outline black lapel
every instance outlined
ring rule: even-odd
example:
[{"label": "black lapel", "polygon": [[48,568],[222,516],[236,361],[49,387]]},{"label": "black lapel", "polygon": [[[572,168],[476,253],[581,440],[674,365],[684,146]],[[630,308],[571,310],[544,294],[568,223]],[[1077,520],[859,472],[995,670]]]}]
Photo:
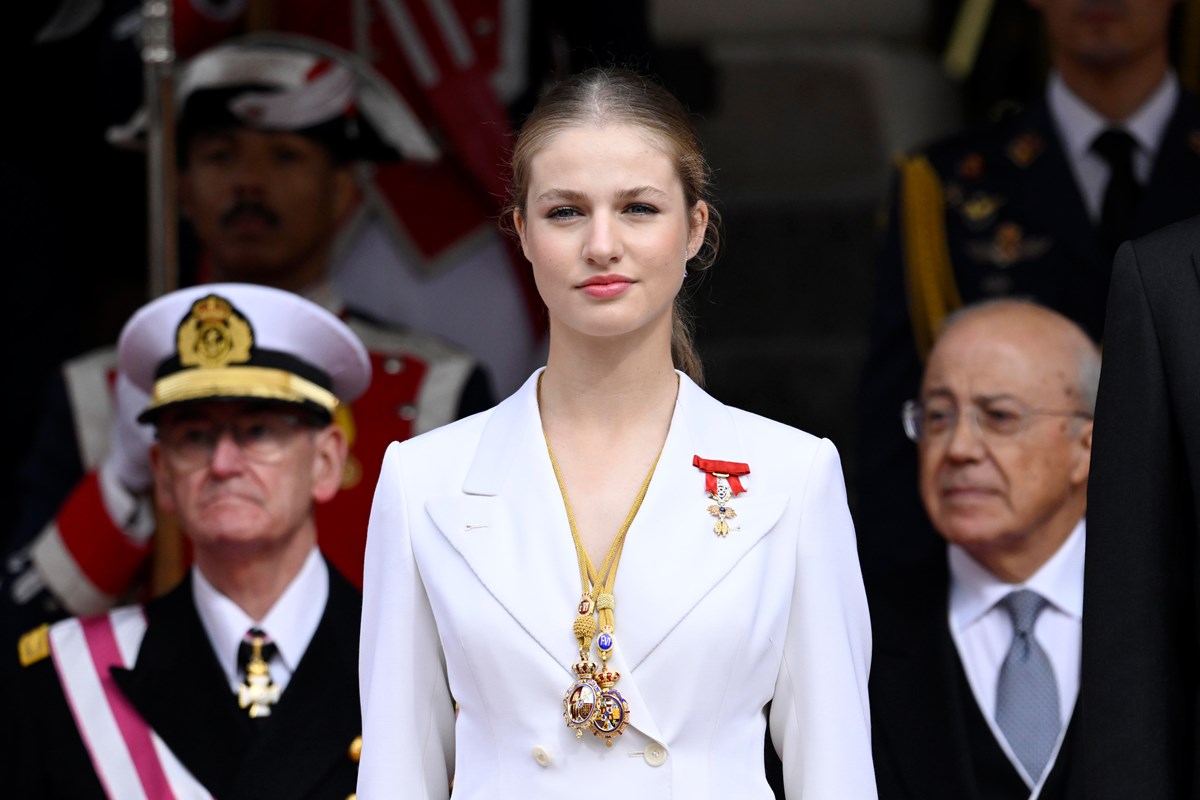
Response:
[{"label": "black lapel", "polygon": [[239,709],[194,607],[190,575],[175,590],[147,605],[148,626],[133,670],[112,668],[114,680],[135,708],[189,771],[217,797],[225,797],[251,732],[245,712]]},{"label": "black lapel", "polygon": [[1019,202],[1029,209],[1029,218],[1043,221],[1045,229],[1056,232],[1054,246],[1064,251],[1063,261],[1070,260],[1107,273],[1109,257],[1099,239],[1096,228],[1087,214],[1086,206],[1046,103],[1044,96],[1020,116],[1024,130],[1018,128],[1019,133],[1036,136],[1044,148],[1024,169],[1023,192]]},{"label": "black lapel", "polygon": [[357,663],[362,596],[331,567],[329,599],[325,611],[310,644],[282,696],[243,759],[231,792],[221,798],[257,800],[268,797],[302,798],[311,796],[318,785],[324,784],[339,767],[347,774],[346,792],[353,791],[355,772],[348,755],[349,745],[361,732]]},{"label": "black lapel", "polygon": [[1200,99],[1184,91],[1164,134],[1148,185],[1142,193],[1142,199],[1138,212],[1135,234],[1142,235],[1200,212],[1200,117]]},{"label": "black lapel", "polygon": [[961,696],[954,676],[958,666],[958,657],[949,634],[947,616],[947,570],[944,552],[917,571],[878,585],[870,594],[876,650],[870,679],[873,723],[876,730],[876,760],[887,758],[899,786],[880,788],[882,797],[918,800],[971,800],[978,796],[973,786],[970,756],[967,744],[963,703],[975,701]]}]

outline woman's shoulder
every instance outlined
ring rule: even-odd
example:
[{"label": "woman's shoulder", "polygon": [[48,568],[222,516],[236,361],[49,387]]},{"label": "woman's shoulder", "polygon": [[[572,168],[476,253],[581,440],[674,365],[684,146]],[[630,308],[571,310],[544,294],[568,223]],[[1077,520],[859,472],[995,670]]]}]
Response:
[{"label": "woman's shoulder", "polygon": [[406,457],[448,453],[457,451],[461,448],[475,446],[495,409],[492,408],[449,423],[409,439],[394,444]]},{"label": "woman's shoulder", "polygon": [[787,475],[790,482],[810,473],[815,468],[841,470],[840,460],[836,447],[830,440],[755,413],[735,408],[730,408],[747,451],[753,454],[760,464],[760,473],[768,470],[779,475]]},{"label": "woman's shoulder", "polygon": [[723,414],[732,427],[751,470],[763,475],[771,474],[781,476],[786,475],[788,482],[794,481],[799,474],[808,473],[817,463],[840,470],[840,460],[835,446],[829,440],[792,426],[747,410],[724,404],[704,392],[702,403],[708,406],[704,414]]},{"label": "woman's shoulder", "polygon": [[726,406],[736,421],[739,431],[744,437],[765,444],[778,443],[788,447],[796,447],[817,448],[821,443],[823,438],[806,431],[750,411],[730,406]]},{"label": "woman's shoulder", "polygon": [[[792,426],[747,410],[726,404],[709,394],[703,389],[689,381],[693,405],[703,417],[716,418],[725,415],[745,445],[762,447],[768,449],[775,447],[792,449],[799,448],[816,450],[820,445],[822,438]],[[706,419],[704,424],[712,424],[715,419]]]},{"label": "woman's shoulder", "polygon": [[400,453],[403,460],[421,464],[444,463],[449,460],[469,465],[471,460],[469,454],[474,452],[486,436],[495,439],[498,433],[494,427],[489,434],[489,426],[494,422],[502,428],[524,419],[531,403],[535,403],[533,392],[537,373],[533,374],[524,386],[492,408],[463,418],[391,446]]}]

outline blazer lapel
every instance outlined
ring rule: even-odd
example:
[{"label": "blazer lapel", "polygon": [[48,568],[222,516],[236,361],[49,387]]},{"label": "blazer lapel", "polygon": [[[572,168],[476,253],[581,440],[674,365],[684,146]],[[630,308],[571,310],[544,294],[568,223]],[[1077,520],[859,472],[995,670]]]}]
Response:
[{"label": "blazer lapel", "polygon": [[243,757],[230,798],[251,800],[267,797],[308,798],[316,786],[327,780],[339,762],[347,761],[349,744],[361,731],[357,675],[357,650],[361,603],[358,594],[338,575],[330,569],[330,590],[325,612],[303,657],[271,717],[254,723],[263,726]]},{"label": "blazer lapel", "polygon": [[192,602],[190,576],[170,593],[147,607],[148,626],[133,670],[112,668],[113,679],[138,712],[191,773],[217,797],[226,797],[238,764],[253,733],[245,713],[238,710]]},{"label": "blazer lapel", "polygon": [[[638,665],[774,525],[786,504],[786,497],[755,487],[755,476],[746,479],[748,491],[734,502],[738,515],[727,538],[715,536],[702,473],[692,465],[693,455],[739,462],[748,460],[729,411],[681,375],[679,396],[660,461],[642,506],[629,531],[617,579],[617,646],[613,665],[623,676],[618,687],[636,712],[630,722],[651,738],[662,739],[635,680]],[[438,528],[471,568],[478,580],[568,676],[575,655],[569,627],[569,612],[580,596],[577,561],[563,504],[545,445],[536,403],[536,375],[518,392],[492,411],[461,493],[430,499],[425,507]],[[675,589],[663,591],[664,570],[680,578]],[[529,536],[525,532],[546,528],[561,531],[561,536]],[[529,580],[513,580],[517,574],[528,576]]]},{"label": "blazer lapel", "polygon": [[1084,201],[1044,99],[1030,108],[1028,119],[1030,131],[1044,142],[1044,151],[1027,166],[1022,201],[1029,209],[1029,219],[1044,220],[1045,228],[1056,232],[1056,245],[1074,254],[1081,264],[1098,265],[1107,270],[1109,259],[1103,249],[1096,228],[1088,216]]},{"label": "blazer lapel", "polygon": [[1200,183],[1200,104],[1194,96],[1184,93],[1181,97],[1164,134],[1151,176],[1141,195],[1135,235],[1146,234],[1200,211],[1200,195],[1196,188]]},{"label": "blazer lapel", "polygon": [[[681,376],[679,397],[670,428],[656,472],[642,506],[628,533],[615,589],[618,605],[618,648],[633,671],[668,637],[677,624],[720,582],[778,521],[786,504],[786,496],[766,490],[767,480],[756,476],[754,459],[742,443],[731,411],[705,393],[685,376]],[[712,503],[705,490],[704,474],[692,464],[695,454],[708,459],[749,463],[751,474],[742,480],[747,491],[730,503],[739,515],[730,522],[731,532],[723,538],[714,533],[715,518],[706,511]]]},{"label": "blazer lapel", "polygon": [[[577,653],[570,628],[572,610],[580,597],[579,572],[566,513],[548,455],[538,413],[536,393],[537,373],[517,392],[494,409],[479,442],[471,468],[460,491],[451,486],[448,495],[428,499],[425,508],[442,534],[464,559],[483,586],[562,670],[566,677]],[[539,535],[544,530],[558,531],[561,535]]]}]

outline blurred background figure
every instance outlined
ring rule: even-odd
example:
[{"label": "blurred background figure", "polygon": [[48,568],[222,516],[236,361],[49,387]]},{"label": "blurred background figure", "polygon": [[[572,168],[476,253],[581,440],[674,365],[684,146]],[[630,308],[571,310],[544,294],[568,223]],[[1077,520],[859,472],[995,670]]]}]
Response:
[{"label": "blurred background figure", "polygon": [[123,410],[155,429],[153,465],[161,508],[177,516],[196,561],[178,588],[145,606],[126,606],[105,615],[41,626],[20,640],[20,673],[3,685],[13,711],[5,728],[5,787],[16,798],[236,797],[343,798],[355,790],[360,727],[356,662],[361,596],[319,553],[314,508],[337,495],[348,453],[346,433],[334,420],[339,405],[356,399],[370,384],[370,356],[350,328],[331,313],[290,292],[250,285],[215,284],[170,293],[136,313],[120,338],[119,376],[138,391],[136,407]]},{"label": "blurred background figure", "polygon": [[[378,468],[387,445],[492,405],[486,378],[473,357],[423,333],[383,326],[346,307],[328,279],[334,241],[358,197],[355,161],[424,156],[422,133],[401,103],[380,90],[381,82],[338,53],[291,44],[229,43],[197,55],[181,73],[178,87],[179,205],[201,249],[198,272],[206,279],[262,283],[306,295],[344,317],[370,350],[376,377],[357,403],[339,407],[338,419],[352,447],[338,497],[317,513],[323,551],[352,583],[360,585],[366,522]],[[103,611],[136,586],[154,557],[153,590],[165,590],[181,572],[183,554],[151,542],[160,527],[150,497],[149,429],[115,413],[115,407],[136,408],[136,390],[113,377],[113,348],[102,348],[65,364],[55,397],[57,414],[48,417],[27,469],[30,486],[6,568],[2,607],[17,630],[61,609],[78,614]],[[136,138],[145,124],[140,114],[114,138]]]},{"label": "blurred background figure", "polygon": [[1176,0],[1029,0],[1044,22],[1051,70],[1044,89],[1023,110],[899,159],[878,276],[870,342],[859,402],[859,547],[866,574],[879,574],[917,562],[938,545],[913,494],[917,466],[894,421],[901,403],[914,392],[923,362],[942,319],[960,305],[992,297],[1029,297],[1062,312],[1100,341],[1113,252],[1121,241],[1200,212],[1200,101],[1183,88],[1169,61],[1171,20]]},{"label": "blurred background figure", "polygon": [[1196,385],[1200,375],[1195,353],[1198,319],[1197,269],[1200,265],[1200,218],[1193,218],[1121,247],[1115,261],[1106,328],[1109,337],[1097,408],[1095,458],[1089,501],[1090,521],[1082,685],[1087,704],[1081,740],[1088,800],[1195,798],[1200,789],[1197,779],[1197,745],[1200,735],[1196,701],[1200,674],[1200,624],[1197,617],[1198,498]]},{"label": "blurred background figure", "polygon": [[1004,300],[962,309],[951,316],[932,350],[918,396],[905,407],[904,428],[919,450],[921,499],[945,545],[928,560],[867,587],[876,645],[870,683],[875,761],[882,800],[958,800],[962,798],[1063,798],[1076,795],[1070,784],[1077,753],[1080,646],[1084,589],[1085,514],[1094,404],[1100,368],[1099,351],[1078,326],[1057,313],[1026,302]]},{"label": "blurred background figure", "polygon": [[[715,172],[725,226],[722,266],[690,290],[709,389],[721,400],[827,436],[840,446],[855,512],[918,521],[929,553],[938,547],[916,498],[916,462],[894,428],[899,403],[915,394],[920,366],[907,322],[894,325],[907,383],[877,416],[878,432],[867,432],[861,460],[852,445],[862,418],[853,411],[868,340],[880,229],[893,155],[991,118],[997,110],[1038,95],[1053,49],[1039,11],[1022,0],[851,0],[805,3],[650,0],[596,4],[386,0],[178,2],[175,44],[183,58],[228,36],[268,31],[325,36],[373,67],[401,96],[439,148],[441,165],[397,162],[368,172],[446,176],[416,183],[435,200],[391,203],[383,191],[369,187],[333,248],[334,281],[342,297],[382,317],[406,302],[420,305],[419,313],[470,330],[487,322],[489,351],[467,347],[491,373],[498,392],[505,388],[489,352],[520,352],[526,324],[538,349],[525,291],[528,267],[497,260],[477,279],[455,255],[484,253],[493,239],[484,207],[497,203],[477,169],[497,147],[497,134],[519,124],[547,79],[597,63],[630,64],[661,79],[692,111]],[[137,0],[21,5],[1,31],[4,74],[20,75],[9,95],[11,107],[30,111],[0,130],[0,158],[30,173],[58,212],[48,227],[72,235],[39,234],[38,263],[61,263],[36,313],[28,328],[40,332],[15,355],[54,373],[54,362],[30,354],[68,329],[73,340],[54,347],[80,352],[112,341],[128,315],[146,299],[143,157],[104,144],[106,127],[125,122],[142,102],[139,58],[140,14]],[[1182,84],[1196,86],[1200,40],[1199,0],[1183,0],[1173,14],[1171,56]],[[977,55],[952,74],[945,69],[944,51],[959,51],[964,19],[982,19]],[[490,86],[507,119],[496,124],[492,100],[456,109],[449,98],[481,91]],[[907,479],[887,470],[864,481],[858,462],[906,458]],[[184,229],[183,283],[196,276],[198,250]],[[431,210],[468,196],[460,220],[429,220]],[[14,418],[33,423],[44,411],[14,396]],[[424,287],[446,286],[453,302],[422,302]],[[395,259],[350,262],[353,251],[398,253]],[[410,58],[405,41],[424,42],[425,61]],[[888,292],[900,303],[903,285],[898,266]],[[18,459],[24,431],[17,431],[8,458]],[[523,89],[502,76],[518,75],[524,63]],[[479,303],[503,306],[480,317]],[[464,248],[447,242],[463,234]],[[19,209],[33,213],[33,197]],[[510,280],[500,293],[492,281]],[[858,520],[866,536],[871,519]]]}]

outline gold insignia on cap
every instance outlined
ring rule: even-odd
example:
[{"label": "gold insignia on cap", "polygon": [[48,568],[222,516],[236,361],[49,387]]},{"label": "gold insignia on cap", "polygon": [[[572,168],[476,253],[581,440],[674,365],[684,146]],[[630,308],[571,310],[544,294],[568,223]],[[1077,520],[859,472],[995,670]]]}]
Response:
[{"label": "gold insignia on cap", "polygon": [[179,326],[177,336],[177,348],[181,365],[188,367],[216,368],[249,361],[253,337],[249,323],[235,312],[229,301],[216,295],[208,295],[194,303],[190,313]]},{"label": "gold insignia on cap", "polygon": [[1013,162],[1021,167],[1028,167],[1042,152],[1044,145],[1041,137],[1032,131],[1028,131],[1019,135],[1010,142],[1007,149],[1008,155]]},{"label": "gold insignia on cap", "polygon": [[48,634],[49,624],[43,624],[21,636],[18,643],[19,660],[23,667],[28,667],[48,657],[50,653]]}]

